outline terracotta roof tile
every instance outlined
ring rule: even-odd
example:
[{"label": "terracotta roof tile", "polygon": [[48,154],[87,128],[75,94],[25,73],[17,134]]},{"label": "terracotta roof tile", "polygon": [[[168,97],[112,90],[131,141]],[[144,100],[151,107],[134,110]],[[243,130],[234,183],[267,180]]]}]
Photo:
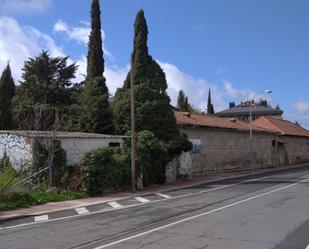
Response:
[{"label": "terracotta roof tile", "polygon": [[[229,118],[224,118],[213,116],[200,115],[194,114],[190,114],[186,112],[174,112],[175,117],[178,125],[191,125],[196,126],[211,127],[215,128],[232,129],[243,131],[249,131],[249,124]],[[265,132],[269,132],[273,133],[274,131],[253,125],[253,130],[258,131]]]},{"label": "terracotta roof tile", "polygon": [[289,121],[280,119],[276,119],[268,117],[261,117],[257,119],[252,123],[256,126],[267,129],[279,132],[281,135],[300,136],[305,137],[309,137],[309,131],[298,125]]}]

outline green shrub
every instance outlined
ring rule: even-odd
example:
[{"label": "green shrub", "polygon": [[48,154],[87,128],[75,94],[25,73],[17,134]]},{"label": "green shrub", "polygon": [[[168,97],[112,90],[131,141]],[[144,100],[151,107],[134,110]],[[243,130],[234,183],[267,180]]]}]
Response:
[{"label": "green shrub", "polygon": [[51,191],[43,191],[36,193],[32,194],[28,193],[0,193],[0,210],[10,210],[20,208],[27,207],[35,205],[42,204],[49,202],[53,202],[70,200],[83,198],[88,196],[85,192],[69,192],[67,193]]},{"label": "green shrub", "polygon": [[[47,146],[36,140],[33,146],[33,159],[31,169],[31,175],[32,175],[45,168],[48,167],[49,153],[52,153],[53,159],[52,166],[53,164],[52,171],[52,177],[53,181],[52,185],[56,187],[62,187],[61,180],[65,173],[66,169],[66,152],[62,149],[61,144],[58,140],[53,141],[53,147],[48,150]],[[32,180],[33,185],[37,186],[42,185],[46,185],[49,180],[49,168],[34,177]]]},{"label": "green shrub", "polygon": [[166,179],[166,166],[168,162],[168,155],[167,148],[166,144],[157,139],[152,132],[148,131],[143,131],[138,133],[137,144],[137,159],[136,163],[137,165],[137,169],[141,170],[143,177],[143,185],[146,186],[152,183],[160,184],[165,183]]},{"label": "green shrub", "polygon": [[36,200],[31,194],[27,193],[0,193],[0,210],[9,210],[24,207],[28,207],[28,206],[37,204],[37,202]]},{"label": "green shrub", "polygon": [[83,178],[86,192],[92,195],[99,194],[104,192],[111,191],[120,190],[128,188],[130,181],[130,168],[128,165],[128,156],[122,152],[122,150],[118,148],[107,147],[94,150],[87,153],[85,155],[81,161],[81,170]]},{"label": "green shrub", "polygon": [[[3,158],[3,159],[0,160],[0,188],[5,187],[3,186],[7,185],[10,181],[12,185],[13,184],[17,182],[18,180],[16,176],[17,172],[16,171],[11,164],[8,157],[5,154]],[[13,180],[13,181],[10,180],[14,179]]]}]

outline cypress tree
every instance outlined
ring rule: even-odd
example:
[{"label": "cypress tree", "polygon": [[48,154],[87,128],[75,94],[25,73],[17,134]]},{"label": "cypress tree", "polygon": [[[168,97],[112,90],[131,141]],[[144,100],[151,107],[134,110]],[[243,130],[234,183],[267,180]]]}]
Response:
[{"label": "cypress tree", "polygon": [[170,99],[166,92],[167,84],[165,74],[157,62],[149,55],[147,41],[148,33],[148,29],[143,9],[137,13],[134,25],[134,40],[132,58],[132,62],[133,66],[130,70],[122,88],[117,89],[113,106],[116,124],[118,133],[123,134],[130,130],[130,87],[131,79],[130,74],[133,69],[135,91],[136,117],[136,131],[148,130],[153,132],[156,137],[170,144],[174,145],[169,147],[176,153],[187,149],[188,141],[179,133],[173,111],[170,105]]},{"label": "cypress tree", "polygon": [[101,22],[100,17],[101,13],[99,0],[93,0],[91,8],[91,32],[89,37],[87,63],[87,75],[84,88],[81,95],[82,116],[81,120],[82,130],[86,132],[105,133],[114,133],[111,107],[109,103],[109,93],[106,84],[106,80],[103,75],[104,69],[104,63],[101,32]]},{"label": "cypress tree", "polygon": [[185,95],[183,90],[180,90],[178,95],[177,102],[177,107],[181,112],[184,108],[186,95],[185,97]]},{"label": "cypress tree", "polygon": [[100,15],[101,17],[100,5],[99,0],[93,0],[92,2],[90,16],[91,14],[91,32],[89,38],[88,48],[87,65],[87,78],[93,78],[99,76],[103,76],[104,68],[104,62],[102,44],[101,24]]},{"label": "cypress tree", "polygon": [[12,105],[12,98],[14,97],[15,91],[15,86],[14,81],[11,74],[11,70],[9,64],[8,64],[6,68],[4,70],[1,76],[0,81],[0,130],[8,130],[13,129],[13,124]]},{"label": "cypress tree", "polygon": [[209,87],[208,99],[207,104],[207,115],[214,115],[215,113],[214,114],[214,109],[211,99],[211,91]]}]

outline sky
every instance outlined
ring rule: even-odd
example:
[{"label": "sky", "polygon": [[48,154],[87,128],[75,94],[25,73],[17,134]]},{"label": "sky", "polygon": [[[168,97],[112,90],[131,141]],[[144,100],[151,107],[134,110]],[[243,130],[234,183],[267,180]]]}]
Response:
[{"label": "sky", "polygon": [[[153,58],[160,64],[166,75],[169,95],[173,104],[175,104],[179,90],[184,90],[190,101],[197,109],[206,110],[208,90],[210,87],[215,111],[219,111],[228,108],[228,102],[233,101],[237,104],[251,98],[256,94],[268,89],[273,90],[272,94],[258,94],[256,98],[266,98],[275,107],[278,103],[284,112],[284,118],[297,122],[309,129],[309,0],[133,0],[101,0],[103,45],[106,69],[104,73],[109,90],[113,95],[117,88],[122,86],[128,70],[133,43],[133,24],[138,9],[144,9],[149,31],[148,41],[149,51]],[[24,61],[39,54],[42,49],[49,51],[51,56],[70,56],[70,62],[76,62],[79,66],[75,81],[82,81],[86,71],[86,60],[89,25],[90,0],[0,0],[0,72],[9,61],[17,85],[21,77]]]}]

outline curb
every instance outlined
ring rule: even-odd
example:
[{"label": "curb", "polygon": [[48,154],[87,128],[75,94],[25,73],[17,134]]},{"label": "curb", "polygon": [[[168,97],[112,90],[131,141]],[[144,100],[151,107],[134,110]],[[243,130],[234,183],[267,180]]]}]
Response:
[{"label": "curb", "polygon": [[142,197],[160,192],[161,193],[185,189],[198,186],[200,185],[207,184],[215,183],[227,180],[244,178],[250,176],[257,176],[265,174],[282,172],[295,169],[300,169],[309,166],[307,162],[306,164],[301,164],[289,166],[284,166],[275,168],[267,169],[263,169],[257,170],[252,173],[246,173],[249,171],[240,171],[234,173],[239,173],[239,175],[235,175],[227,177],[219,177],[215,179],[209,180],[203,180],[199,182],[193,183],[190,184],[190,180],[186,186],[176,186],[164,189],[165,190],[160,191],[160,189],[155,190],[147,192],[147,189],[140,191],[125,197],[116,198],[112,198],[108,200],[100,201],[95,202],[87,204],[81,204],[75,205],[68,207],[55,209],[47,211],[37,212],[29,214],[12,215],[5,217],[0,217],[0,223],[4,222],[26,218],[50,213],[62,211],[74,209],[81,207],[85,207],[100,204],[106,203],[112,201],[116,201],[128,199],[134,197],[140,196]]}]

